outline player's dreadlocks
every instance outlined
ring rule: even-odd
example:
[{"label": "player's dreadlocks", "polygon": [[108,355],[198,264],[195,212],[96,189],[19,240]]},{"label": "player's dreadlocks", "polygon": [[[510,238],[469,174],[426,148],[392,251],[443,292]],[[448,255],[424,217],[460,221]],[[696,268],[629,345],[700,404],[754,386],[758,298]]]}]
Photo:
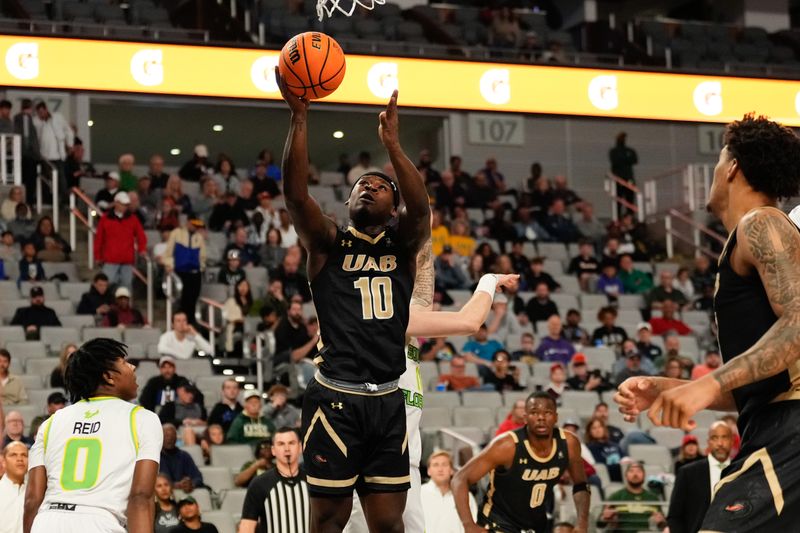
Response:
[{"label": "player's dreadlocks", "polygon": [[68,392],[73,403],[93,397],[100,386],[109,384],[104,375],[111,372],[116,372],[114,365],[117,359],[127,357],[126,345],[118,341],[108,338],[96,338],[85,343],[75,352],[69,358],[64,375],[65,387]]}]

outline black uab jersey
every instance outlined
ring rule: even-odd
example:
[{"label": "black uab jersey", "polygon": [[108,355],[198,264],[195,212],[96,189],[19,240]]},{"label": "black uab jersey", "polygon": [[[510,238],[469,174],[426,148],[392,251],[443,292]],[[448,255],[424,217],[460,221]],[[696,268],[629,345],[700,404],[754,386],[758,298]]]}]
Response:
[{"label": "black uab jersey", "polygon": [[[753,346],[774,324],[779,319],[773,311],[767,294],[757,271],[746,277],[739,276],[730,265],[730,256],[737,243],[736,228],[734,228],[720,257],[714,301],[714,308],[718,331],[718,336],[721,354],[726,363]],[[738,423],[740,432],[743,436],[750,419],[761,409],[780,395],[791,391],[796,386],[800,385],[800,366],[796,362],[789,370],[781,372],[771,377],[736,389],[732,391],[740,415]]]},{"label": "black uab jersey", "polygon": [[508,433],[517,445],[512,465],[509,469],[497,468],[490,473],[490,486],[480,510],[479,522],[493,531],[505,533],[517,533],[524,531],[544,532],[547,524],[546,510],[550,508],[554,489],[569,464],[568,445],[564,431],[560,428],[554,429],[552,450],[548,457],[540,457],[536,455],[528,440],[527,427],[525,426]]},{"label": "black uab jersey", "polygon": [[337,230],[336,241],[322,269],[310,284],[320,325],[321,346],[315,362],[326,377],[346,381],[379,384],[397,380],[405,370],[405,334],[409,318],[409,309],[414,281],[409,254],[400,242],[395,230],[389,228],[373,238],[349,227]]}]

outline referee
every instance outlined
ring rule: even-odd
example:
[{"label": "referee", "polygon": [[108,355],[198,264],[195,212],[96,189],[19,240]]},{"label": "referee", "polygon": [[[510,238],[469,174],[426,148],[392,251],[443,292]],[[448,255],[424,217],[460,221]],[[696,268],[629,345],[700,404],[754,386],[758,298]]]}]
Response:
[{"label": "referee", "polygon": [[309,519],[310,515],[309,498],[305,472],[299,465],[299,458],[302,451],[299,436],[295,428],[281,427],[273,437],[272,451],[276,467],[253,479],[248,488],[243,506],[239,533],[306,533],[310,531]]}]

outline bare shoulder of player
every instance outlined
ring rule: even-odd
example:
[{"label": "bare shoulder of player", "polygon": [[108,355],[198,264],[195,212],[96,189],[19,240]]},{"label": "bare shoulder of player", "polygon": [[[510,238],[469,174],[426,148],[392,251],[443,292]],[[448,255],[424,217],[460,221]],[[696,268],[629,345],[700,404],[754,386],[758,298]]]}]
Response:
[{"label": "bare shoulder of player", "polygon": [[493,438],[489,445],[484,449],[485,453],[493,458],[498,464],[503,463],[510,463],[513,459],[519,439],[514,431],[508,431]]}]

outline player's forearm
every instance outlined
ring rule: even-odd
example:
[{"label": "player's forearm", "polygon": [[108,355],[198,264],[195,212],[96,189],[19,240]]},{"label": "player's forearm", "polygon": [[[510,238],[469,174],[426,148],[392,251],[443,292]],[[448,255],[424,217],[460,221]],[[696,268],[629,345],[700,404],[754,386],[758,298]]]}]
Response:
[{"label": "player's forearm", "polygon": [[41,498],[37,501],[26,497],[24,505],[23,522],[23,533],[30,533],[32,528],[33,523],[37,514],[42,501]]},{"label": "player's forearm", "polygon": [[130,496],[127,509],[127,517],[128,521],[127,528],[128,533],[147,533],[152,532],[154,520],[154,507],[151,499],[153,498],[140,494]]},{"label": "player's forearm", "polygon": [[291,352],[291,358],[293,362],[298,362],[307,356],[313,348],[317,343],[318,341],[316,336],[314,336],[306,343],[300,347],[296,349]]},{"label": "player's forearm", "polygon": [[257,521],[248,519],[241,519],[239,526],[238,533],[255,533],[256,529]]},{"label": "player's forearm", "polygon": [[430,208],[428,196],[424,181],[416,167],[407,156],[398,142],[385,147],[397,176],[399,188],[406,207],[407,214],[414,220],[423,218],[429,221],[430,217]]},{"label": "player's forearm", "polygon": [[309,198],[308,189],[308,177],[307,116],[297,116],[293,114],[291,119],[290,126],[283,154],[282,171],[283,192],[289,209],[303,204]]},{"label": "player's forearm", "polygon": [[702,379],[714,379],[719,385],[720,393],[726,393],[746,385],[769,378],[787,369],[796,363],[800,354],[800,314],[795,309],[786,310],[782,317],[749,349]]},{"label": "player's forearm", "polygon": [[429,238],[417,255],[417,269],[412,296],[411,305],[425,310],[431,310],[432,308],[435,285],[435,281],[434,258],[432,250],[432,242]]},{"label": "player's forearm", "polygon": [[469,525],[475,525],[469,505],[469,485],[467,477],[462,470],[455,475],[451,482],[451,489],[459,518],[461,522],[465,527]]},{"label": "player's forearm", "polygon": [[591,498],[589,490],[586,490],[572,494],[577,514],[577,528],[583,531],[588,531],[589,519],[589,514]]}]

